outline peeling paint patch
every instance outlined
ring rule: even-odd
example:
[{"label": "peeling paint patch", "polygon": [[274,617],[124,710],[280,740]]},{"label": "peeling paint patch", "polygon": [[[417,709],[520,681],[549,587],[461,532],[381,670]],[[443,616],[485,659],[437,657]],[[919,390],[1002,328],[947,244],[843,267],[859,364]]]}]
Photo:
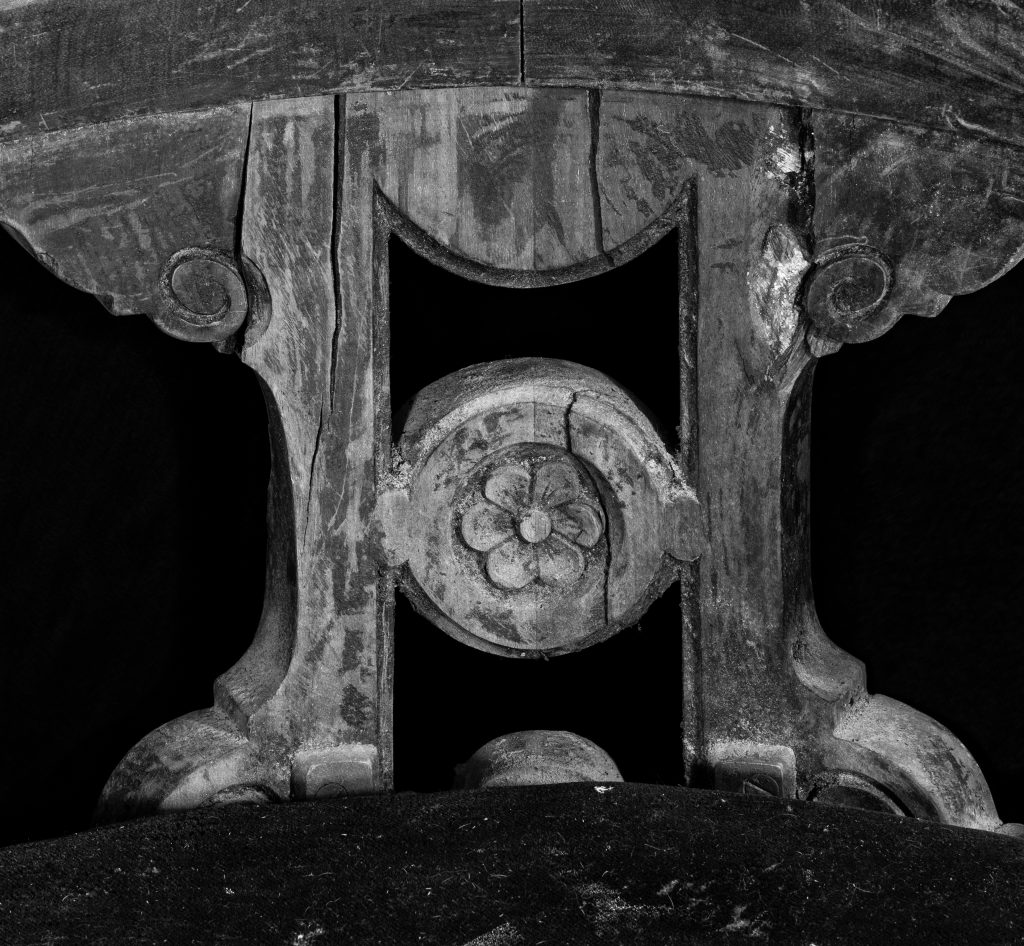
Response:
[{"label": "peeling paint patch", "polygon": [[772,163],[773,169],[778,176],[798,173],[802,166],[802,160],[799,148],[794,145],[790,144],[777,147],[772,155]]},{"label": "peeling paint patch", "polygon": [[772,357],[776,357],[791,346],[799,328],[800,316],[797,298],[801,283],[810,265],[810,259],[804,248],[802,239],[788,226],[776,225],[769,228],[764,239],[760,256],[751,269],[748,279],[751,315],[758,334],[767,345]]}]

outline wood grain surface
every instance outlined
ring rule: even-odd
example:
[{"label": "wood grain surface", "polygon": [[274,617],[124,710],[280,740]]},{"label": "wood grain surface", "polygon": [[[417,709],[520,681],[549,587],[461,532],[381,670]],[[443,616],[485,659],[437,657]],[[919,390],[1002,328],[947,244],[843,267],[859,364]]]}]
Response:
[{"label": "wood grain surface", "polygon": [[[171,722],[133,749],[107,787],[110,810],[185,807],[230,789],[279,799],[386,790],[392,785],[393,605],[396,584],[444,631],[494,652],[570,654],[634,623],[671,582],[681,581],[683,652],[682,751],[692,783],[749,784],[774,794],[842,798],[955,824],[994,829],[1000,823],[977,765],[953,734],[918,712],[867,692],[862,664],[830,643],[814,612],[807,547],[811,376],[815,357],[882,333],[903,311],[934,315],[953,293],[977,289],[1020,259],[1024,239],[1015,145],[873,118],[752,102],[621,90],[481,86],[477,88],[351,92],[126,119],[19,139],[0,149],[0,203],[7,222],[50,267],[123,311],[144,311],[171,333],[195,339],[163,297],[184,252],[201,277],[181,289],[200,317],[218,302],[218,270],[241,285],[241,326],[231,323],[219,341],[259,375],[268,405],[273,461],[266,603],[252,648],[215,686],[215,707]],[[673,229],[677,231],[680,452],[673,457],[633,402],[608,379],[575,365],[536,358],[470,366],[421,390],[400,437],[393,437],[390,366],[390,242],[394,237],[464,278],[521,288],[571,282],[620,265]]]},{"label": "wood grain surface", "polygon": [[1020,115],[1024,81],[1021,37],[1024,13],[1015,3],[932,0],[878,3],[871,0],[804,2],[797,0],[751,3],[740,0],[660,0],[620,3],[609,0],[524,0],[524,64],[528,84],[662,90],[857,113],[1021,143],[1024,138]]},{"label": "wood grain surface", "polygon": [[209,0],[104,0],[84,5],[73,0],[17,0],[0,6],[0,140],[136,115],[259,100],[360,91],[515,84],[669,91],[778,104],[822,107],[1017,143],[1024,141],[1021,50],[1024,14],[1016,3],[937,0],[877,3],[872,0],[750,3],[739,0],[655,0],[641,4],[607,0],[405,0],[344,0],[336,3],[262,0],[222,3]]},{"label": "wood grain surface", "polygon": [[19,0],[0,4],[0,136],[7,137],[125,117],[139,113],[191,109],[266,98],[299,97],[339,91],[517,83],[520,78],[519,3],[514,0],[357,0],[301,2],[246,0],[225,4],[203,0],[105,0],[85,5],[72,0]]},{"label": "wood grain surface", "polygon": [[184,247],[204,246],[233,256],[250,108],[242,106],[128,119],[69,131],[47,133],[0,147],[0,224],[10,227],[44,264],[67,282],[98,297],[114,314],[156,313],[160,307],[159,288],[161,270],[171,256]]},{"label": "wood grain surface", "polygon": [[[818,112],[811,117],[815,147],[815,190],[814,223],[816,259],[827,259],[857,246],[869,246],[881,253],[894,269],[893,282],[881,309],[853,334],[852,340],[867,340],[883,333],[903,314],[937,315],[954,295],[976,291],[1015,265],[1024,254],[1024,166],[1019,148],[969,139],[954,133],[904,126],[867,118]],[[821,333],[840,341],[852,333],[831,332],[826,326]]]}]

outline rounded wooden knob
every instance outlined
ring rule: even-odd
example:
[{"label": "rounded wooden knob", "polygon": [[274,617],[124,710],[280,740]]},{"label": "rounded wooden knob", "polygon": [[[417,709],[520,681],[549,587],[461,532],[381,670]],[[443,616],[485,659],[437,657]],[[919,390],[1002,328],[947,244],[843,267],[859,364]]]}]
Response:
[{"label": "rounded wooden knob", "polygon": [[867,340],[884,331],[891,319],[884,309],[891,292],[893,281],[893,268],[890,262],[874,248],[866,245],[855,245],[830,252],[818,259],[806,278],[804,293],[804,308],[816,328],[828,338],[836,342],[853,342]]},{"label": "rounded wooden knob", "polygon": [[414,401],[399,450],[410,461],[408,511],[403,521],[408,569],[405,590],[415,606],[445,631],[474,647],[509,656],[554,655],[587,647],[635,621],[675,576],[673,561],[693,559],[700,542],[697,502],[645,416],[631,399],[607,377],[577,365],[543,359],[520,359],[472,367],[428,386]]},{"label": "rounded wooden knob", "polygon": [[477,750],[469,760],[456,768],[456,788],[477,788],[571,783],[576,782],[623,782],[622,775],[612,758],[592,741],[567,731],[530,730],[508,734],[492,740]]},{"label": "rounded wooden knob", "polygon": [[200,247],[188,247],[176,252],[164,265],[160,281],[160,304],[154,319],[163,330],[175,337],[191,341],[216,341],[224,339],[236,332],[245,320],[250,305],[244,279],[230,256],[215,249]]}]

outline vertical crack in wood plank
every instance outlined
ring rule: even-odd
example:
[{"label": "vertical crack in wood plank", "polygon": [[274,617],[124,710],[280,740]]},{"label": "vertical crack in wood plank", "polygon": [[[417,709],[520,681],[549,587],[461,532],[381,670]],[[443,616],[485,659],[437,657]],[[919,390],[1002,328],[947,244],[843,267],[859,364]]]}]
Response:
[{"label": "vertical crack in wood plank", "polygon": [[605,249],[603,215],[599,185],[598,163],[600,142],[600,125],[601,93],[598,88],[587,91],[587,102],[590,131],[589,170],[593,209],[593,221],[596,253],[610,265],[614,265]]},{"label": "vertical crack in wood plank", "polygon": [[519,85],[525,85],[526,75],[525,52],[525,0],[520,0],[519,5]]},{"label": "vertical crack in wood plank", "polygon": [[305,545],[309,525],[311,510],[311,504],[314,494],[314,484],[315,474],[324,424],[324,411],[322,402],[319,413],[318,425],[308,472],[307,498],[303,531],[303,545]]},{"label": "vertical crack in wood plank", "polygon": [[[330,245],[330,262],[332,277],[332,303],[331,308],[332,330],[328,390],[326,394],[328,418],[333,413],[335,397],[338,339],[340,328],[339,308],[340,304],[340,274],[338,258],[338,247],[343,166],[344,155],[341,150],[342,126],[345,96],[341,94],[334,97],[333,118],[334,118],[332,168],[332,211]],[[317,431],[309,471],[309,484],[303,533],[304,545],[308,531],[311,509],[311,503],[314,493],[314,481],[324,424],[324,404],[321,402]]]},{"label": "vertical crack in wood plank", "polygon": [[333,209],[331,239],[331,261],[334,294],[332,343],[329,379],[329,395],[328,412],[333,413],[335,401],[336,379],[339,335],[341,326],[340,310],[341,300],[341,280],[339,256],[339,244],[345,156],[343,145],[346,98],[343,93],[334,97],[334,122]]},{"label": "vertical crack in wood plank", "polygon": [[[237,264],[241,265],[242,257],[242,245],[244,214],[250,150],[252,142],[254,104],[250,102],[242,159],[241,174],[235,223],[234,246],[235,259]],[[251,310],[247,318],[251,318]]]},{"label": "vertical crack in wood plank", "polygon": [[699,300],[698,278],[699,248],[697,237],[697,205],[698,195],[696,178],[690,177],[684,184],[677,220],[678,256],[677,274],[680,383],[679,424],[680,464],[686,475],[690,488],[696,488],[699,473],[698,400],[698,363],[697,352]]}]

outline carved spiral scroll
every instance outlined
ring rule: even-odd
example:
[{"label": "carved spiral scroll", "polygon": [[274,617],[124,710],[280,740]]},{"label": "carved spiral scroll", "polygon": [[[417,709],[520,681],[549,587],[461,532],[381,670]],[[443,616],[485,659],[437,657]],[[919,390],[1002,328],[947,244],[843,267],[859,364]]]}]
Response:
[{"label": "carved spiral scroll", "polygon": [[823,255],[809,272],[804,285],[804,307],[816,330],[829,341],[839,343],[865,341],[876,337],[886,330],[895,319],[885,306],[892,290],[894,274],[893,266],[883,254],[868,245],[855,245],[840,248]]},{"label": "carved spiral scroll", "polygon": [[249,301],[245,281],[234,260],[228,255],[215,249],[202,247],[186,247],[173,254],[164,264],[159,281],[159,306],[153,320],[168,334],[189,341],[216,341],[224,339],[235,333],[244,322],[249,310]]}]

